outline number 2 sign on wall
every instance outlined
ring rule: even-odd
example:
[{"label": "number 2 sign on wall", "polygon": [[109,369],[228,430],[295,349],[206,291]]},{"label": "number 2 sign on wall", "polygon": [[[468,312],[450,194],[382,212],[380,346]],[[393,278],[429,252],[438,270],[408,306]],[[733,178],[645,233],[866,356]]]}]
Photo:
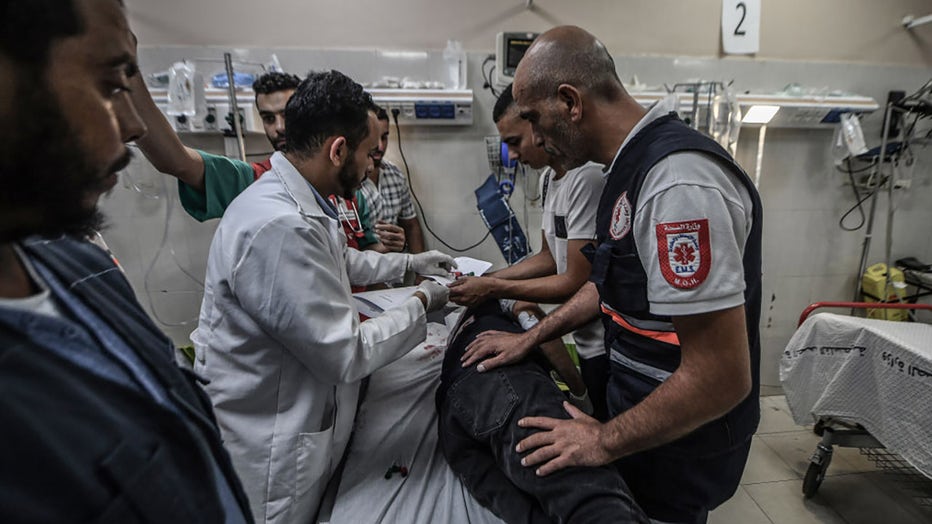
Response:
[{"label": "number 2 sign on wall", "polygon": [[722,37],[723,49],[726,54],[753,54],[759,52],[761,0],[723,0],[722,9]]}]

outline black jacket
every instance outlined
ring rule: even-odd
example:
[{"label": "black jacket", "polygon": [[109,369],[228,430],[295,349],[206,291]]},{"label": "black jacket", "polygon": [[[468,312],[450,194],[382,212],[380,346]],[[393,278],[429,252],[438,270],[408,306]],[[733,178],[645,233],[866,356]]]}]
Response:
[{"label": "black jacket", "polygon": [[190,373],[174,365],[170,340],[149,320],[120,271],[108,271],[114,264],[100,249],[87,243],[63,237],[55,240],[28,239],[22,246],[26,252],[52,270],[82,302],[101,316],[141,357],[180,409],[180,413],[163,407],[144,394],[104,378],[55,355],[28,338],[22,328],[0,318],[0,522],[97,522],[222,523],[225,519],[211,462],[215,462],[231,487],[246,521],[252,522],[247,500],[220,439],[209,401]]}]

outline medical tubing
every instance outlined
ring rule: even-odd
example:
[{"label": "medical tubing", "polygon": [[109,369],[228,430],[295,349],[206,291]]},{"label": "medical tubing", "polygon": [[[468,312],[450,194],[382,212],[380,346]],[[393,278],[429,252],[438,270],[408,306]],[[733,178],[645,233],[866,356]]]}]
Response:
[{"label": "medical tubing", "polygon": [[[489,89],[496,99],[500,97],[500,93],[496,91],[493,82],[492,74],[495,70],[495,55],[491,54],[484,59],[480,68],[481,73],[484,84],[483,87]],[[486,71],[486,65],[490,62],[492,62],[492,66],[488,73]]]},{"label": "medical tubing", "polygon": [[178,322],[167,322],[161,317],[156,309],[152,299],[152,291],[149,284],[151,276],[157,261],[160,257],[166,246],[168,244],[170,253],[176,265],[185,275],[196,283],[203,289],[204,283],[193,275],[181,265],[177,258],[174,248],[168,243],[171,215],[173,208],[173,200],[170,194],[167,184],[166,177],[162,176],[163,192],[166,196],[166,206],[165,223],[162,237],[159,248],[153,257],[144,275],[144,289],[146,293],[147,303],[152,314],[155,319],[164,326],[173,327],[178,327],[187,326],[198,321],[196,317]]},{"label": "medical tubing", "polygon": [[[893,193],[896,182],[896,158],[892,158],[889,179],[887,182],[888,206],[885,245],[885,260],[887,269],[892,267],[892,247],[893,225],[895,210],[893,200]],[[892,114],[895,109],[892,103],[888,103],[888,107],[885,116],[878,162],[882,170],[889,138],[889,134],[892,118]],[[891,278],[892,272],[888,269],[885,273],[885,284],[884,291],[890,289],[892,282]],[[864,267],[857,275],[859,277],[864,274]]]},{"label": "medical tubing", "polygon": [[433,231],[429,224],[422,205],[416,194],[411,178],[410,169],[403,151],[400,126],[398,122],[399,109],[393,108],[391,112],[396,129],[396,138],[400,156],[404,165],[411,195],[413,196],[425,228],[431,235],[448,249],[452,251],[461,253],[466,252],[481,245],[491,234],[490,230],[477,242],[465,248],[458,248],[449,244]]},{"label": "medical tubing", "polygon": [[[138,193],[145,198],[155,200],[161,198],[162,196],[160,191],[149,193],[137,183],[136,178],[133,172],[132,166],[129,166],[121,172],[120,177],[124,184],[124,187],[127,187]],[[134,141],[125,145],[129,148],[135,150],[133,153],[133,159],[137,158],[137,154],[141,154],[139,147]]]},{"label": "medical tubing", "polygon": [[[839,221],[839,226],[842,230],[850,232],[856,231],[862,228],[866,222],[866,215],[863,208],[863,202],[870,198],[874,192],[870,192],[862,198],[858,190],[854,176],[855,172],[851,170],[850,157],[845,159],[846,170],[856,202],[848,211],[843,214]],[[855,226],[851,227],[845,226],[845,221],[848,216],[856,210],[860,213],[860,222]]]},{"label": "medical tubing", "polygon": [[[529,170],[525,164],[519,164],[521,170],[521,174],[524,178],[525,182],[525,198],[526,202],[534,203],[541,199],[542,196],[539,187],[539,175],[537,181],[538,183],[530,184],[530,178],[528,175]],[[529,187],[538,187],[537,195],[531,199],[529,196]],[[539,170],[536,174],[540,175]],[[525,224],[528,224],[527,219]]]}]

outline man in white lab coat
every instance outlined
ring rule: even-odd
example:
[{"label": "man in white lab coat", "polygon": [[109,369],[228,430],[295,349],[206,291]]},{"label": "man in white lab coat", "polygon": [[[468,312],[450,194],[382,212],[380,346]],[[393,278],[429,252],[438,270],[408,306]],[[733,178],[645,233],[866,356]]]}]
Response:
[{"label": "man in white lab coat", "polygon": [[336,194],[350,197],[366,175],[370,150],[377,146],[377,119],[367,111],[371,99],[360,86],[339,72],[313,73],[302,82],[286,107],[287,145],[271,157],[272,169],[235,199],[222,218],[211,245],[196,350],[195,371],[211,381],[205,387],[211,397],[225,442],[246,490],[257,522],[312,522],[328,480],[339,463],[350,436],[362,378],[406,353],[426,337],[425,314],[446,304],[448,289],[428,280],[409,299],[375,319],[360,323],[350,292],[350,285],[400,280],[408,268],[420,274],[442,274],[453,259],[435,251],[419,254],[381,254],[348,249],[336,212],[322,195]]}]

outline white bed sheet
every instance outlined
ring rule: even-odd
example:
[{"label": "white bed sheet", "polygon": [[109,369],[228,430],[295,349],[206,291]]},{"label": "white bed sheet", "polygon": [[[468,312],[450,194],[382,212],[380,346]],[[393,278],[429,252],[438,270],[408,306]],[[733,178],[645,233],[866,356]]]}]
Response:
[{"label": "white bed sheet", "polygon": [[[403,523],[456,523],[495,524],[503,522],[474,500],[448,466],[439,449],[437,433],[437,415],[434,398],[438,385],[449,329],[441,324],[429,323],[427,340],[402,358],[372,375],[365,399],[357,415],[357,428],[331,513],[325,521],[334,524]],[[385,475],[393,465],[408,467],[408,475],[404,478],[397,471],[386,480]]]},{"label": "white bed sheet", "polygon": [[923,474],[932,478],[932,357],[932,325],[867,319],[820,312],[810,317],[796,332],[788,343],[780,364],[780,379],[795,421],[799,424],[811,424],[823,417],[837,417],[860,424],[888,449],[898,454]]}]

